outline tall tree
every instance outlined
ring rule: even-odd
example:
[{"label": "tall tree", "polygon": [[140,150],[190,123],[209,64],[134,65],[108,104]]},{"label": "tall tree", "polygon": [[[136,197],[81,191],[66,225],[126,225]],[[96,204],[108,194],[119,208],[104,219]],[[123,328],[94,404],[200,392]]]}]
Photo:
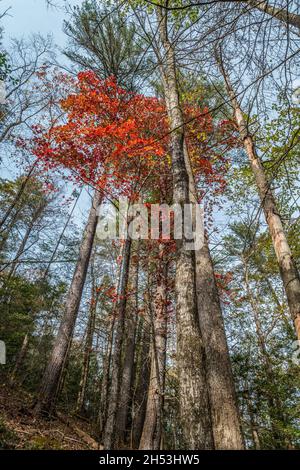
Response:
[{"label": "tall tree", "polygon": [[70,342],[72,338],[83,289],[86,277],[95,235],[97,224],[99,206],[102,200],[102,195],[99,191],[95,191],[93,198],[92,205],[82,239],[80,247],[78,259],[69,291],[66,300],[66,306],[63,318],[62,318],[59,329],[41,384],[38,398],[35,404],[34,409],[36,413],[49,413],[53,407],[59,381],[67,355]]},{"label": "tall tree", "polygon": [[[113,24],[110,19],[99,23],[98,15],[99,11],[96,3],[86,2],[81,9],[74,9],[73,24],[69,23],[64,26],[72,37],[73,43],[81,45],[86,52],[92,50],[95,54],[94,40],[98,45],[96,52],[98,66],[101,71],[101,78],[106,78],[112,74],[120,83],[124,77],[128,80],[128,70],[132,72],[132,62],[137,53],[132,29],[123,24],[123,33],[121,41],[118,33],[113,28]],[[55,345],[54,345],[52,357],[47,366],[41,388],[39,400],[35,407],[36,411],[50,407],[50,396],[57,386],[68,350],[67,344],[69,344],[73,332],[90,257],[97,223],[96,211],[102,200],[102,194],[96,190],[81,247],[78,261],[70,288],[66,310],[65,317],[62,321]],[[80,64],[79,56],[74,51],[69,53],[71,59]],[[90,31],[91,26],[93,31],[92,37],[88,34],[82,42],[82,34],[86,34],[86,28]],[[114,51],[122,51],[117,62],[114,52],[110,51],[112,46]],[[115,49],[113,45],[120,45]],[[87,233],[91,235],[86,237]],[[105,19],[108,12],[104,16]],[[119,17],[119,25],[121,20]]]},{"label": "tall tree", "polygon": [[117,422],[116,426],[118,435],[118,439],[121,444],[126,442],[128,438],[128,424],[129,412],[132,399],[132,389],[134,369],[134,359],[136,343],[136,334],[138,318],[139,300],[139,242],[132,251],[129,278],[129,287],[126,317],[126,335],[123,356],[121,388],[121,394],[118,407],[117,418]]},{"label": "tall tree", "polygon": [[65,21],[64,26],[64,31],[69,39],[69,43],[65,53],[68,58],[82,70],[93,70],[101,80],[114,75],[119,85],[126,89],[137,91],[141,80],[147,66],[144,51],[139,37],[136,33],[136,26],[125,18],[118,8],[109,8],[95,0],[85,0],[81,6],[75,6],[73,10],[69,21]]},{"label": "tall tree", "polygon": [[82,369],[76,406],[76,410],[79,414],[83,411],[88,379],[93,341],[95,327],[97,306],[99,299],[99,289],[97,288],[94,270],[93,262],[92,260],[91,267],[91,275],[92,279],[91,296],[90,307],[88,321],[86,329],[85,338]]},{"label": "tall tree", "polygon": [[151,367],[146,412],[142,435],[140,442],[140,449],[159,450],[161,445],[163,422],[163,410],[165,387],[166,351],[167,343],[167,303],[167,271],[168,267],[163,245],[160,245],[158,256],[157,283],[156,291],[153,297],[153,301],[150,307],[150,317],[152,333],[151,356]]},{"label": "tall tree", "polygon": [[228,94],[231,100],[234,112],[234,117],[255,179],[258,192],[267,223],[268,224],[279,266],[281,276],[287,298],[292,319],[294,323],[296,332],[298,339],[300,338],[300,279],[298,270],[295,262],[292,256],[291,250],[285,233],[275,198],[262,163],[256,149],[255,142],[241,108],[239,104],[220,55],[219,54],[218,58],[221,69],[227,88]]},{"label": "tall tree", "polygon": [[[210,449],[214,447],[208,391],[205,374],[204,346],[198,321],[195,281],[195,266],[193,253],[185,248],[185,239],[177,241],[176,254],[176,272],[175,283],[177,326],[177,352],[178,370],[180,389],[179,394],[181,419],[186,443],[190,449]],[[185,203],[190,203],[189,186],[189,178],[184,155],[184,123],[179,100],[179,94],[173,45],[168,38],[168,21],[167,14],[158,6],[156,11],[159,28],[159,33],[165,59],[163,63],[164,92],[166,97],[167,109],[170,121],[173,183],[173,201],[183,209]]]}]

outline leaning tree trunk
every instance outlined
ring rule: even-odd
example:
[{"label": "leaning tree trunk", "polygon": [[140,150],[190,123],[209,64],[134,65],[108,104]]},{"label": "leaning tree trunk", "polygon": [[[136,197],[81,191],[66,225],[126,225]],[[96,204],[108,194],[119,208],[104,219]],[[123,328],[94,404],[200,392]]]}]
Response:
[{"label": "leaning tree trunk", "polygon": [[[270,356],[267,349],[265,335],[262,328],[260,317],[260,313],[258,305],[250,284],[248,261],[243,255],[242,258],[244,273],[244,281],[246,293],[252,309],[253,314],[258,346],[262,358],[264,373],[268,384],[272,384],[274,386],[276,382],[273,367]],[[279,397],[271,390],[267,389],[265,393],[266,393],[270,419],[273,437],[276,443],[276,448],[284,448],[286,443],[282,432],[282,428],[279,424],[285,421],[282,410],[282,406]]]},{"label": "leaning tree trunk", "polygon": [[219,63],[226,85],[228,94],[234,109],[235,120],[254,176],[261,203],[271,236],[275,253],[278,261],[280,273],[284,287],[290,312],[295,328],[298,339],[300,339],[300,281],[298,269],[292,256],[291,250],[286,236],[276,202],[262,163],[257,153],[253,137],[249,131],[241,109],[237,100],[235,94],[223,65],[221,57],[218,57]]},{"label": "leaning tree trunk", "polygon": [[[36,159],[29,169],[29,171],[23,180],[17,193],[13,201],[6,211],[1,220],[0,221],[0,228],[4,225],[6,221],[9,217],[15,207],[20,200],[23,194],[27,184],[29,182],[36,165],[37,165],[38,161],[38,159]],[[1,228],[1,232],[3,231]]]},{"label": "leaning tree trunk", "polygon": [[[176,264],[175,287],[177,327],[177,360],[179,384],[179,398],[181,422],[186,446],[190,449],[210,449],[214,447],[207,382],[206,384],[204,346],[198,320],[195,284],[195,264],[194,253],[186,248],[184,231],[182,226],[183,236],[181,240],[176,240]],[[173,202],[181,207],[183,214],[184,204],[190,203],[189,192],[189,178],[185,164],[184,151],[184,123],[179,101],[178,85],[176,75],[175,56],[173,47],[168,37],[167,12],[163,12],[162,8],[156,7],[160,38],[163,48],[164,62],[162,66],[164,77],[164,83],[165,93],[168,97],[167,106],[171,130],[171,150],[173,181]]]},{"label": "leaning tree trunk", "polygon": [[[213,265],[208,244],[205,235],[202,248],[195,250],[196,272],[196,291],[199,322],[204,341],[206,357],[206,375],[209,388],[209,393],[215,449],[243,449],[244,445],[240,422],[240,419],[232,371],[219,295],[215,279]],[[187,145],[184,146],[186,166],[189,176],[190,199],[194,204],[198,204],[198,197],[188,152]]]},{"label": "leaning tree trunk", "polygon": [[263,12],[269,15],[283,23],[286,27],[291,25],[297,29],[296,33],[300,36],[300,15],[290,12],[285,8],[279,8],[273,5],[270,5],[268,1],[256,0],[248,0],[247,3],[253,7],[258,9]]},{"label": "leaning tree trunk", "polygon": [[14,258],[11,264],[11,266],[8,272],[7,279],[10,279],[15,273],[18,266],[18,263],[20,258],[24,252],[26,248],[27,243],[32,232],[38,219],[41,217],[46,205],[45,203],[42,203],[36,210],[26,230],[23,238],[18,249]]},{"label": "leaning tree trunk", "polygon": [[139,248],[137,245],[137,255],[135,261],[133,256],[131,256],[130,277],[134,283],[129,287],[132,292],[132,297],[127,304],[128,314],[126,311],[126,339],[123,356],[124,357],[122,378],[121,383],[121,392],[120,401],[117,414],[117,431],[119,444],[122,445],[127,441],[127,424],[130,404],[132,400],[132,386],[134,363],[134,358],[136,342],[136,331],[138,315],[138,293],[139,271],[139,257],[138,252]]},{"label": "leaning tree trunk", "polygon": [[83,411],[87,385],[89,372],[90,363],[90,359],[92,350],[96,316],[97,302],[99,295],[95,291],[94,285],[93,287],[92,300],[90,308],[88,323],[86,331],[86,336],[84,349],[83,362],[78,394],[76,406],[76,412],[80,413]]},{"label": "leaning tree trunk", "polygon": [[116,443],[116,420],[120,393],[121,377],[121,357],[124,335],[125,315],[127,299],[127,291],[129,268],[131,248],[131,238],[125,239],[122,261],[121,279],[120,282],[118,296],[118,303],[116,311],[115,326],[115,334],[112,367],[112,373],[108,407],[104,435],[104,449],[109,450],[114,448]]},{"label": "leaning tree trunk", "polygon": [[252,405],[251,398],[249,391],[249,384],[248,387],[246,394],[245,400],[250,422],[250,429],[252,437],[253,444],[255,450],[261,450],[261,446],[258,428],[255,417],[255,413]]},{"label": "leaning tree trunk", "polygon": [[49,413],[54,405],[57,387],[60,378],[70,342],[72,337],[83,290],[95,235],[98,217],[98,207],[102,200],[102,195],[96,190],[93,200],[80,248],[78,260],[75,269],[72,281],[68,292],[65,311],[58,332],[43,378],[35,408],[35,413]]},{"label": "leaning tree trunk", "polygon": [[10,377],[9,382],[11,386],[15,384],[18,373],[24,361],[25,357],[27,353],[29,342],[29,335],[27,332],[24,337],[20,351],[19,351],[15,365],[11,373]]},{"label": "leaning tree trunk", "polygon": [[[100,388],[100,403],[98,417],[98,426],[99,438],[101,442],[104,440],[104,434],[107,417],[108,404],[109,394],[110,374],[111,370],[111,362],[113,349],[114,331],[116,317],[116,313],[117,305],[113,310],[112,314],[112,318],[107,327],[107,332],[106,351],[105,351],[102,369],[102,378]],[[122,278],[121,274],[122,272],[122,262],[117,275],[116,292],[118,294],[120,290],[120,285]],[[125,247],[120,247],[120,256],[122,256]]]},{"label": "leaning tree trunk", "polygon": [[147,394],[149,386],[150,374],[150,363],[149,359],[150,339],[150,327],[149,322],[141,318],[139,327],[141,331],[140,345],[135,364],[135,383],[133,393],[132,413],[131,434],[130,442],[133,449],[138,449],[143,429],[143,426],[145,418],[147,401]]},{"label": "leaning tree trunk", "polygon": [[153,303],[151,307],[152,341],[151,354],[151,364],[150,381],[148,391],[146,414],[140,444],[140,449],[149,450],[159,450],[161,442],[163,414],[164,395],[165,385],[166,348],[167,344],[167,262],[162,259],[163,255],[163,246],[159,246],[159,250],[160,266],[158,266],[156,295],[154,296]]}]

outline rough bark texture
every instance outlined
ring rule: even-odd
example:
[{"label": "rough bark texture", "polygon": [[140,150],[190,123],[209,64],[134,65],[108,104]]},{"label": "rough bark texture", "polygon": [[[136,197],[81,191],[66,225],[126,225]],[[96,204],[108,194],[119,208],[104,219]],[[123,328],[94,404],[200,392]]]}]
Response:
[{"label": "rough bark texture", "polygon": [[24,361],[24,359],[27,353],[29,342],[29,334],[27,333],[24,337],[21,348],[17,357],[17,359],[14,367],[10,376],[10,378],[9,382],[11,386],[16,382],[16,378],[19,371]]},{"label": "rough bark texture", "polygon": [[280,273],[283,283],[291,316],[294,323],[297,336],[300,340],[300,281],[299,274],[290,249],[277,206],[276,202],[262,163],[257,153],[253,137],[249,132],[242,112],[222,63],[221,68],[226,84],[228,93],[234,109],[234,114],[237,126],[244,145],[255,180],[261,203],[271,236],[275,253],[278,261]]},{"label": "rough bark texture", "polygon": [[[212,449],[214,446],[210,413],[210,407],[205,372],[205,362],[204,347],[198,320],[195,284],[195,264],[194,253],[185,249],[185,239],[177,240],[176,259],[175,294],[176,300],[177,336],[177,358],[179,386],[180,417],[186,445],[189,449]],[[173,48],[168,38],[167,16],[160,7],[156,8],[159,25],[159,32],[162,45],[164,60],[162,67],[164,78],[164,89],[167,100],[167,108],[172,132],[171,137],[171,148],[173,183],[173,202],[183,207],[185,203],[189,203],[189,179],[185,163],[184,152],[184,124],[179,102],[178,86],[176,76],[175,56]]]},{"label": "rough bark texture", "polygon": [[48,414],[54,404],[58,383],[60,378],[70,342],[72,337],[84,285],[92,249],[98,218],[97,210],[102,198],[99,192],[95,192],[87,223],[81,244],[78,258],[73,277],[67,297],[65,310],[53,348],[43,377],[38,399],[35,406],[35,413],[43,412]]},{"label": "rough bark texture", "polygon": [[116,443],[116,420],[121,381],[121,357],[124,334],[125,316],[127,296],[127,289],[129,269],[131,246],[131,239],[129,238],[125,240],[122,262],[121,280],[120,283],[118,297],[118,304],[116,312],[115,327],[115,334],[113,356],[112,369],[111,384],[109,392],[109,401],[107,415],[107,419],[105,424],[104,441],[104,449],[109,450],[114,448]]},{"label": "rough bark texture", "polygon": [[[275,379],[272,362],[269,354],[267,348],[265,336],[261,323],[259,306],[253,292],[252,291],[250,282],[249,273],[248,261],[244,256],[242,257],[244,272],[244,280],[247,296],[249,300],[253,314],[258,346],[261,356],[265,376],[269,384],[275,384]],[[284,422],[284,418],[281,405],[280,398],[273,395],[273,393],[268,390],[266,392],[271,426],[273,437],[276,443],[276,448],[281,448],[283,449],[287,446],[279,423]]]},{"label": "rough bark texture", "polygon": [[127,304],[126,321],[126,340],[124,350],[123,370],[121,384],[121,393],[117,415],[117,429],[119,444],[122,446],[127,440],[127,424],[130,404],[132,400],[132,385],[134,366],[134,358],[136,341],[136,331],[138,315],[138,290],[139,268],[138,259],[133,262],[133,257],[130,268],[130,278],[132,282],[129,287],[132,294]]},{"label": "rough bark texture", "polygon": [[159,450],[161,442],[165,381],[166,352],[167,340],[167,267],[166,262],[162,260],[163,254],[163,245],[160,248],[160,266],[158,266],[156,295],[154,296],[153,305],[151,313],[152,333],[151,358],[151,367],[145,419],[140,444],[140,449],[147,450]]},{"label": "rough bark texture", "polygon": [[[113,312],[112,319],[108,327],[107,344],[106,351],[102,367],[103,373],[100,390],[100,402],[98,423],[99,425],[99,436],[102,441],[104,440],[104,433],[107,417],[108,402],[108,398],[110,378],[111,364],[113,345],[114,334],[114,330],[116,315],[116,307]],[[121,274],[122,272],[122,266],[120,266],[117,278],[116,287],[116,292],[119,293],[120,289],[120,285],[122,278]],[[120,256],[122,256],[123,251],[124,247],[120,247]]]},{"label": "rough bark texture", "polygon": [[140,345],[135,365],[135,384],[133,394],[132,414],[131,435],[130,442],[131,448],[138,450],[142,433],[145,417],[150,376],[150,362],[149,358],[150,340],[150,327],[149,322],[145,322],[143,318],[141,318],[140,323],[141,336]]},{"label": "rough bark texture", "polygon": [[106,351],[103,363],[103,372],[100,390],[100,398],[99,417],[98,421],[99,427],[99,435],[101,440],[103,441],[103,436],[107,417],[108,399],[109,385],[110,371],[112,351],[113,343],[114,321],[115,321],[114,316],[111,323],[109,326]]},{"label": "rough bark texture", "polygon": [[[196,291],[199,322],[204,341],[206,357],[206,375],[209,388],[209,393],[215,449],[243,449],[244,446],[240,423],[240,419],[226,336],[219,295],[215,279],[213,266],[207,241],[204,236],[204,244],[201,249],[195,250],[196,270]],[[189,176],[190,200],[194,203],[198,202],[197,192],[191,167],[187,148],[185,144],[185,155],[186,165]]]},{"label": "rough bark texture", "polygon": [[90,358],[92,350],[96,316],[97,302],[97,295],[94,288],[93,289],[92,299],[95,301],[91,305],[87,328],[86,331],[86,336],[84,350],[83,362],[78,396],[77,399],[76,410],[79,414],[83,411],[87,385],[89,370],[90,362]]}]

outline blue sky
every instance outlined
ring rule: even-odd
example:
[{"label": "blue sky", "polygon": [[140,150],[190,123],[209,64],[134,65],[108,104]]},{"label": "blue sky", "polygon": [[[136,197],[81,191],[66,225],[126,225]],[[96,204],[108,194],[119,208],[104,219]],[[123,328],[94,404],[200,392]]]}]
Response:
[{"label": "blue sky", "polygon": [[[4,47],[11,37],[20,38],[27,37],[34,33],[40,33],[44,36],[50,33],[53,35],[54,43],[62,48],[66,43],[66,38],[62,30],[63,19],[67,17],[65,13],[61,8],[47,8],[46,4],[46,0],[0,0],[0,13],[11,7],[7,15],[2,19],[1,23],[4,29],[3,39]],[[8,159],[4,157],[0,169],[1,177],[12,179],[19,174],[18,168]],[[83,213],[86,217],[86,210],[90,204],[90,197],[84,192],[80,198],[80,202],[77,207],[75,217],[77,221]],[[83,0],[67,0],[70,5],[80,4]],[[65,0],[54,0],[57,5],[63,6]]]},{"label": "blue sky", "polygon": [[[66,37],[62,30],[63,21],[66,17],[66,13],[63,9],[63,4],[76,5],[81,4],[83,0],[52,0],[59,8],[49,8],[46,4],[46,0],[0,0],[0,13],[10,8],[7,15],[2,19],[1,23],[4,28],[3,41],[5,48],[5,44],[10,38],[14,37],[18,38],[27,37],[34,33],[40,33],[44,36],[50,33],[53,35],[54,43],[63,48],[66,44]],[[9,178],[13,178],[19,173],[18,168],[11,164],[11,160],[6,166],[6,160],[4,157],[0,170],[2,177]],[[85,213],[90,204],[90,198],[84,192],[77,207],[76,215]]]},{"label": "blue sky", "polygon": [[[5,11],[8,7],[10,9],[6,17],[1,20],[4,28],[4,41],[10,37],[25,37],[33,33],[40,33],[44,35],[52,33],[54,38],[54,42],[60,46],[64,46],[66,41],[62,28],[63,19],[65,15],[61,8],[47,8],[46,4],[46,0],[0,0],[0,12]],[[74,5],[82,3],[82,0],[68,0],[69,5]],[[64,0],[53,0],[57,5],[62,7],[65,3]]]}]

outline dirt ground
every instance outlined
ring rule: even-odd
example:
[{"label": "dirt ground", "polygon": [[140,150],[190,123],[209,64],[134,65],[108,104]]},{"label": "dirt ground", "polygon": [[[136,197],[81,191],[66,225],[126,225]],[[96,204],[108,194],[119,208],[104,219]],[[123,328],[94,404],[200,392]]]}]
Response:
[{"label": "dirt ground", "polygon": [[44,419],[35,417],[31,411],[32,397],[21,390],[9,388],[2,385],[0,387],[0,449],[22,449],[45,450],[51,449],[56,450],[82,450],[95,449],[98,445],[90,435],[91,432],[90,425],[83,420],[59,414],[60,418]]}]

